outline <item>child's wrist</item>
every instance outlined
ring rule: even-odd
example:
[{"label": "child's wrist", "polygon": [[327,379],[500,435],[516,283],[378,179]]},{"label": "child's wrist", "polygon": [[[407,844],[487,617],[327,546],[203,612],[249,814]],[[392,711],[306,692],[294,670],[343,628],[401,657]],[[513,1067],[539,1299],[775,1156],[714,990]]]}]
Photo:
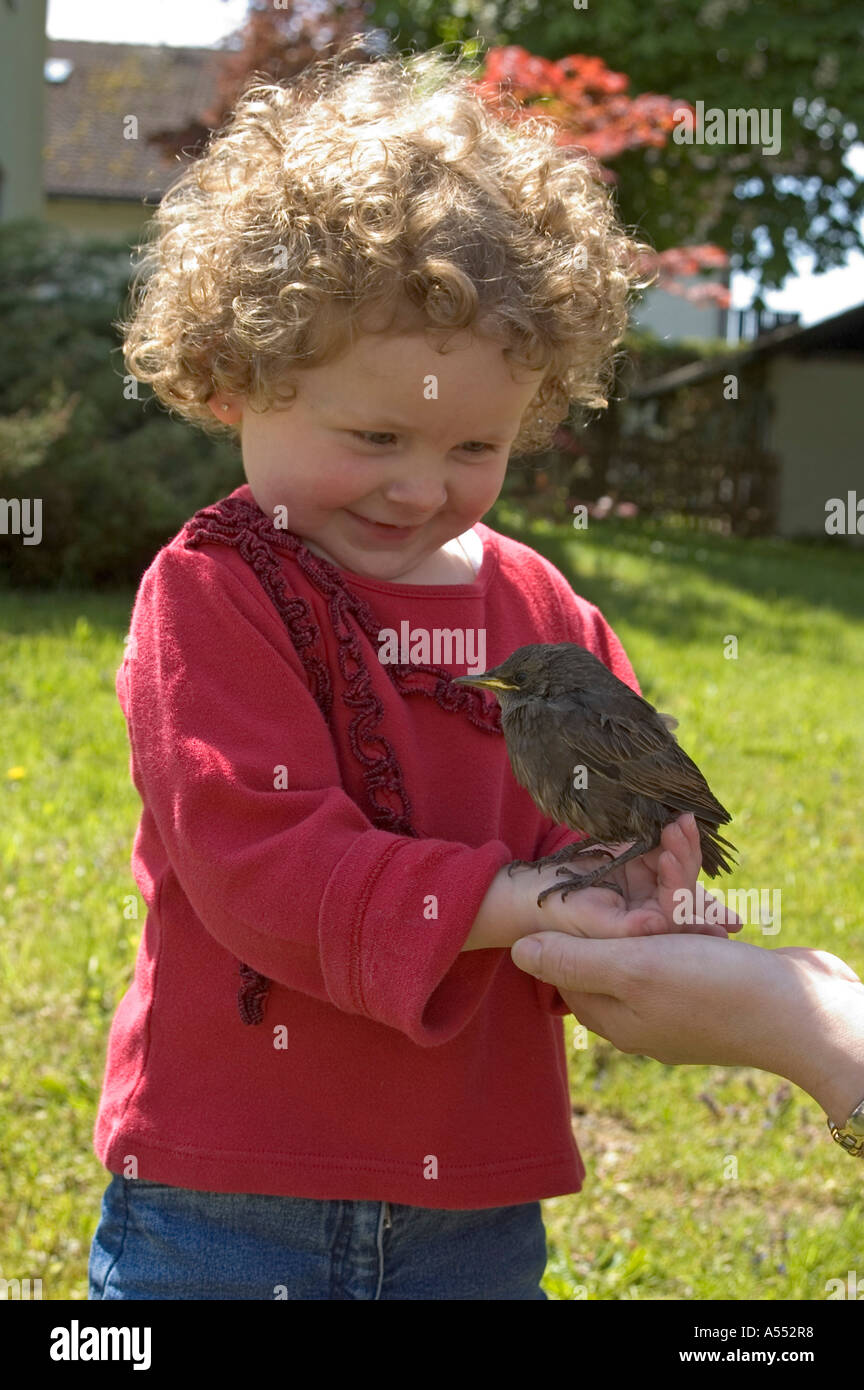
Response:
[{"label": "child's wrist", "polygon": [[519,881],[520,875],[510,876],[506,864],[498,871],[490,884],[462,950],[467,951],[481,949],[507,949],[531,928],[524,919],[525,913]]}]

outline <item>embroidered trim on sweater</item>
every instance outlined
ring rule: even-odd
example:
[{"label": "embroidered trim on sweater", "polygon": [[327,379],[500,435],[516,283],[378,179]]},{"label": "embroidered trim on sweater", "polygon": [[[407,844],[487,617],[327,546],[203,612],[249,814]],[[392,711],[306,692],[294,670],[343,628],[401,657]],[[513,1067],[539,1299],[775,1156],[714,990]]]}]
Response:
[{"label": "embroidered trim on sweater", "polygon": [[[420,838],[411,823],[412,809],[397,756],[390,742],[376,731],[383,715],[383,705],[374,692],[358,639],[358,627],[374,644],[382,627],[363,598],[351,590],[335,565],[312,553],[297,534],[277,527],[256,504],[230,497],[196,512],[182,530],[184,549],[214,543],[234,546],[254,571],[280,615],[303,664],[314,697],[326,720],[331,721],[334,694],[330,670],[324,657],[320,631],[308,601],[287,591],[278,553],[289,554],[309,582],[327,599],[330,621],[338,642],[338,667],[344,686],[341,701],[356,712],[348,729],[351,752],[364,769],[363,780],[372,825],[395,834]],[[447,669],[436,665],[383,665],[401,696],[420,694],[433,699],[443,710],[464,715],[477,727],[491,733],[501,733],[499,704],[488,704],[479,689],[454,685]],[[239,1011],[244,1024],[261,1024],[271,980],[244,963],[240,963]],[[401,809],[397,810],[379,799],[382,792],[389,793]]]}]

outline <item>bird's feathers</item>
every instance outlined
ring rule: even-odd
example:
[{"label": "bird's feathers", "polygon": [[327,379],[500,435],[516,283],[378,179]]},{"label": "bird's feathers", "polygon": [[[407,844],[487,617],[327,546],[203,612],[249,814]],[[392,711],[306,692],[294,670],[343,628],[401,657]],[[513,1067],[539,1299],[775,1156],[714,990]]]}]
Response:
[{"label": "bird's feathers", "polygon": [[[616,676],[599,659],[576,643],[526,645],[487,674],[495,680],[489,684],[501,706],[501,721],[513,774],[547,817],[602,840],[632,839],[658,843],[661,827],[682,813],[691,812],[698,822],[704,871],[710,875],[730,867],[722,850],[735,847],[716,833],[732,817],[714,796],[703,775],[674,738],[675,718],[662,714]],[[572,775],[580,765],[588,771],[584,785]],[[465,676],[463,683],[483,683]]]},{"label": "bird's feathers", "polygon": [[[630,792],[658,799],[682,813],[692,811],[694,815],[721,822],[729,821],[730,816],[714,796],[701,772],[664,727],[658,728],[646,721],[637,725],[625,716],[594,711],[576,724],[562,718],[559,733],[562,744],[572,753],[574,762],[583,763],[590,771],[608,776],[610,764],[614,769],[613,778]],[[658,793],[657,755],[663,758],[662,795]]]}]

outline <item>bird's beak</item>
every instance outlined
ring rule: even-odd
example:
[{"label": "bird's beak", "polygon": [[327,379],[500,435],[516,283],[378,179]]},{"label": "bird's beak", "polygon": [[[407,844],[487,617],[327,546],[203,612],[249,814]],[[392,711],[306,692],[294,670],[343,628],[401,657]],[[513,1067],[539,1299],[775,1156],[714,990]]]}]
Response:
[{"label": "bird's beak", "polygon": [[467,676],[455,678],[453,683],[493,689],[509,690],[518,688],[515,684],[506,682],[499,677],[492,675],[483,675],[481,676]]}]

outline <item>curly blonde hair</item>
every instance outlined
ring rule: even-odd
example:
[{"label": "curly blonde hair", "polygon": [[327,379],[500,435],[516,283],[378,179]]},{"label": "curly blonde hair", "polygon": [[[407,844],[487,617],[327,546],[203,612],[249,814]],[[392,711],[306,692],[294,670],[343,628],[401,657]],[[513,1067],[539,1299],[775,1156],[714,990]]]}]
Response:
[{"label": "curly blonde hair", "polygon": [[476,94],[470,74],[438,49],[406,57],[346,58],[365,38],[355,34],[330,58],[314,64],[285,85],[254,81],[223,126],[165,195],[152,220],[152,238],[140,246],[129,320],[120,323],[126,368],[167,406],[210,433],[238,433],[238,426],[216,422],[206,402],[216,393],[246,398],[256,411],[288,404],[297,392],[287,373],[331,361],[348,348],[372,309],[389,331],[422,323],[442,329],[472,328],[501,341],[511,364],[546,370],[512,448],[520,454],[545,448],[573,404],[603,409],[614,372],[614,348],[626,328],[628,292],[636,285],[639,246],[622,231],[591,160],[556,144],[553,123],[534,116],[505,120]]}]

